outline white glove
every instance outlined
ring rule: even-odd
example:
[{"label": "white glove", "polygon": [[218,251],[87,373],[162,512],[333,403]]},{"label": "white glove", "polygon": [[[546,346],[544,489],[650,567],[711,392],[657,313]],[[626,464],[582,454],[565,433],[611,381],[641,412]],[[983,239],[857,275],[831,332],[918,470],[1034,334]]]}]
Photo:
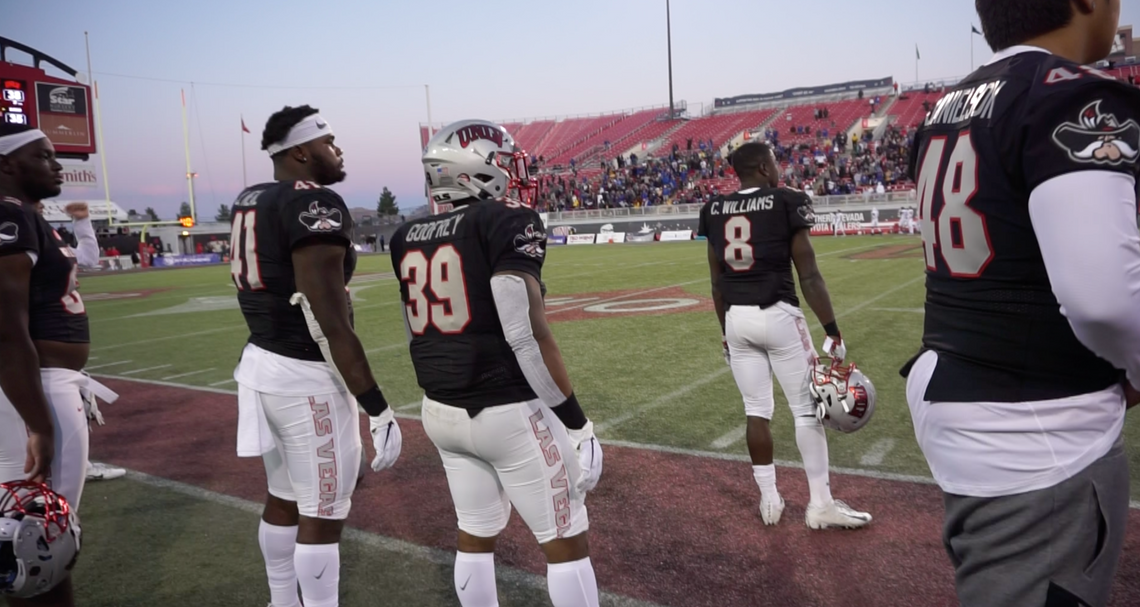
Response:
[{"label": "white glove", "polygon": [[831,357],[833,362],[840,363],[845,360],[847,349],[841,337],[837,337],[827,336],[822,347],[827,356]]},{"label": "white glove", "polygon": [[722,346],[724,359],[727,365],[731,367],[731,360],[729,346],[728,348],[726,337],[722,334]]},{"label": "white glove", "polygon": [[371,464],[372,470],[378,472],[394,465],[399,457],[402,447],[402,433],[395,419],[393,409],[390,407],[378,416],[369,418],[370,422],[370,429],[376,454]]},{"label": "white glove", "polygon": [[114,402],[118,399],[119,395],[102,384],[92,378],[88,373],[81,371],[86,379],[86,384],[80,387],[80,391],[81,399],[84,404],[84,412],[89,422],[93,422],[100,426],[105,425],[105,421],[98,407],[97,397],[102,399],[109,404]]},{"label": "white glove", "polygon": [[600,479],[603,467],[603,455],[600,443],[594,434],[592,421],[588,421],[582,429],[576,430],[566,429],[572,444],[577,452],[582,475],[576,484],[576,489],[582,495],[595,488]]}]

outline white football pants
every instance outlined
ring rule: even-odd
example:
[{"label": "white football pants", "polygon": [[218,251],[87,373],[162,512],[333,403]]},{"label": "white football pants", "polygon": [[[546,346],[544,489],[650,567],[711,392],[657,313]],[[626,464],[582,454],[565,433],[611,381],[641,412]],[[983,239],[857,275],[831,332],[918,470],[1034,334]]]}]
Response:
[{"label": "white football pants", "polygon": [[472,536],[488,538],[497,536],[508,524],[512,503],[541,545],[556,539],[573,537],[589,530],[584,494],[579,495],[574,487],[581,474],[578,459],[564,426],[550,409],[539,400],[489,407],[472,419],[465,409],[449,406],[424,397],[422,415],[425,433],[437,447],[444,465],[458,520],[458,528]]},{"label": "white football pants", "polygon": [[781,302],[763,309],[757,306],[731,306],[726,314],[726,337],[730,353],[732,372],[743,398],[746,416],[771,420],[774,411],[773,372],[780,383],[795,417],[815,416],[815,408],[810,395],[808,384],[811,365],[816,353],[801,310],[787,303]]},{"label": "white football pants", "polygon": [[[89,447],[88,425],[80,389],[87,386],[88,378],[80,372],[59,368],[41,368],[41,380],[46,399],[51,410],[55,437],[55,451],[50,477],[47,484],[66,499],[74,510],[78,511],[85,482]],[[0,483],[27,478],[24,470],[27,452],[27,430],[22,418],[7,397],[0,391]]]}]

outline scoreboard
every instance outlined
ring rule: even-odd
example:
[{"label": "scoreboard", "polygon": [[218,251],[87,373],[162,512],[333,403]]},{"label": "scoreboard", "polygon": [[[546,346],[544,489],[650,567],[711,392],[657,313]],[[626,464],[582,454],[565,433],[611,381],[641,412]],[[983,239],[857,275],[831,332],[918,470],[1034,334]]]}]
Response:
[{"label": "scoreboard", "polygon": [[[0,38],[0,123],[25,125],[43,130],[61,157],[84,158],[96,152],[94,121],[91,88],[85,84],[49,75],[39,66],[46,63],[74,77],[78,75],[77,71],[40,52],[5,38]],[[33,66],[7,62],[6,52],[10,47],[32,55]]]}]

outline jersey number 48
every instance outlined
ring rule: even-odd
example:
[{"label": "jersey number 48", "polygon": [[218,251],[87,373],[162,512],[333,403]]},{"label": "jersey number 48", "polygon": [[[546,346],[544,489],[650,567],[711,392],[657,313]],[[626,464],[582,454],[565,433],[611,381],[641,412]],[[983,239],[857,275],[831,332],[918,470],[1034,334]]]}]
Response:
[{"label": "jersey number 48", "polygon": [[940,255],[950,275],[957,278],[978,278],[994,256],[987,228],[985,215],[970,207],[970,202],[978,189],[978,158],[968,129],[958,134],[943,172],[942,167],[944,154],[948,145],[948,136],[932,137],[919,166],[917,188],[920,201],[919,209],[926,265],[929,271],[937,271],[936,253]]}]

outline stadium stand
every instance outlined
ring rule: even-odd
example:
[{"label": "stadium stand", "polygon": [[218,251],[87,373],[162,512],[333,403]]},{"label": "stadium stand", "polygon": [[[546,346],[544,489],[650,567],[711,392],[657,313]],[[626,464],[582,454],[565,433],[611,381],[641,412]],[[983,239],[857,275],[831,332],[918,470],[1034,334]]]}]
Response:
[{"label": "stadium stand", "polygon": [[904,127],[912,127],[918,125],[924,118],[928,109],[934,105],[943,95],[943,91],[930,91],[914,90],[916,91],[905,92],[897,98],[895,102],[888,110],[888,114],[896,118],[894,124]]},{"label": "stadium stand", "polygon": [[708,147],[708,142],[712,142],[712,148],[721,148],[731,139],[744,130],[758,127],[770,119],[776,110],[762,110],[756,111],[717,115],[688,121],[682,126],[667,137],[657,151],[658,156],[671,154],[674,146],[684,150],[699,149],[703,146]]},{"label": "stadium stand", "polygon": [[834,136],[839,132],[848,130],[858,120],[872,115],[872,109],[876,107],[873,98],[833,102],[819,102],[786,108],[773,121],[770,127],[778,131],[780,141],[788,145],[812,142],[821,137],[825,138]]}]

